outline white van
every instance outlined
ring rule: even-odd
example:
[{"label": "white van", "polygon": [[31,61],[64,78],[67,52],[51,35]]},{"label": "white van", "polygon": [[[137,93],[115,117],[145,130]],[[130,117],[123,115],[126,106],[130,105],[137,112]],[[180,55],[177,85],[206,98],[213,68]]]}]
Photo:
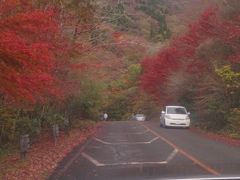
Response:
[{"label": "white van", "polygon": [[160,118],[160,126],[163,127],[184,127],[189,128],[190,126],[190,119],[189,117],[190,113],[188,112],[187,111],[185,107],[181,106],[166,106],[162,112]]}]

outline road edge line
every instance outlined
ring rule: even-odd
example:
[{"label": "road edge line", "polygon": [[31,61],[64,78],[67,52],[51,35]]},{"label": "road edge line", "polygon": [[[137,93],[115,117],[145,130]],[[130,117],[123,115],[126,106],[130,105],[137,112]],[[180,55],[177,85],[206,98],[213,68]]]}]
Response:
[{"label": "road edge line", "polygon": [[141,125],[143,126],[156,136],[158,137],[166,143],[175,149],[176,149],[183,155],[199,166],[206,171],[214,175],[220,175],[220,173],[216,170],[205,164],[199,160],[195,157],[191,155],[173,143],[164,137],[162,136],[158,133],[148,127],[147,125],[143,124]]}]

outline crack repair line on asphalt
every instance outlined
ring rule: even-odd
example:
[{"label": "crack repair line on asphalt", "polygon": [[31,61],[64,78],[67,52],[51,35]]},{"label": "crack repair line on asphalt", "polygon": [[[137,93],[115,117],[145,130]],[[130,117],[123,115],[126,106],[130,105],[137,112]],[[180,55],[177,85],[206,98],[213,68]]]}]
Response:
[{"label": "crack repair line on asphalt", "polygon": [[160,138],[158,137],[156,137],[149,141],[145,142],[123,142],[115,143],[107,142],[98,138],[95,137],[94,139],[97,141],[107,145],[129,145],[134,144],[132,145],[137,144],[150,144]]},{"label": "crack repair line on asphalt", "polygon": [[162,136],[158,133],[151,129],[146,125],[142,124],[142,126],[143,126],[151,132],[156,136],[160,138],[163,141],[175,149],[178,149],[179,152],[186,157],[199,166],[206,171],[214,175],[220,175],[220,173],[216,170],[212,168],[206,164],[205,164],[199,160],[195,157],[191,155],[173,143],[165,138],[165,137]]},{"label": "crack repair line on asphalt", "polygon": [[112,163],[107,163],[105,164],[101,163],[95,159],[93,158],[89,155],[83,152],[82,151],[82,156],[88,160],[96,166],[100,167],[107,166],[113,166],[128,165],[137,165],[152,164],[165,164],[169,163],[167,161],[153,162],[128,162]]}]

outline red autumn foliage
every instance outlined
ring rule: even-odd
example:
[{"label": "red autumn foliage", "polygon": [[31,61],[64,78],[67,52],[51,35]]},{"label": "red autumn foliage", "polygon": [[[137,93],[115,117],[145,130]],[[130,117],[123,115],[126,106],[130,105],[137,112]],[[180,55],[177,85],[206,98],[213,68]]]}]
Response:
[{"label": "red autumn foliage", "polygon": [[62,96],[62,91],[58,86],[59,81],[56,75],[60,63],[58,58],[61,53],[64,54],[64,50],[60,45],[60,41],[59,24],[56,13],[50,9],[44,11],[33,7],[29,1],[23,0],[13,0],[9,1],[5,1],[1,2],[0,12],[1,16],[0,21],[0,57],[1,61],[0,72],[0,91],[5,97],[15,101],[26,101],[34,103],[38,101],[43,101],[48,96]]},{"label": "red autumn foliage", "polygon": [[220,41],[226,44],[230,48],[232,53],[228,56],[227,60],[232,63],[240,63],[240,44],[239,46],[240,31],[239,16],[231,21],[228,21],[222,18],[218,13],[218,9],[214,8],[209,8],[202,14],[199,20],[189,26],[189,30],[184,34],[172,40],[167,48],[163,49],[157,56],[151,57],[146,58],[142,61],[143,73],[140,80],[140,86],[147,92],[156,98],[159,102],[164,103],[163,101],[167,99],[167,97],[164,97],[164,90],[163,92],[164,85],[169,75],[173,72],[179,68],[185,68],[187,72],[194,73],[202,73],[208,69],[208,63],[196,56],[196,50],[201,44],[207,40],[212,39]]},{"label": "red autumn foliage", "polygon": [[70,65],[70,68],[73,69],[85,69],[89,66],[85,63],[80,63],[78,64],[74,64]]},{"label": "red autumn foliage", "polygon": [[178,62],[179,54],[180,56],[179,51],[175,48],[170,48],[172,47],[165,49],[159,53],[156,57],[146,58],[142,63],[143,68],[144,66],[144,73],[141,78],[141,86],[149,93],[155,96],[156,97],[160,97],[160,95],[162,95],[161,86],[166,80],[168,74],[173,70],[179,66]]}]

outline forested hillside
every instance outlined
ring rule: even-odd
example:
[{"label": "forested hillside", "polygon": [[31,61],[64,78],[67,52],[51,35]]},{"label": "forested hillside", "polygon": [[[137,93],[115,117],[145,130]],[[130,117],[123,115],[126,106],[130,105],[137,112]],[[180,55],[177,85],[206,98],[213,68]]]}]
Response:
[{"label": "forested hillside", "polygon": [[[108,98],[107,100],[103,100],[105,109],[111,114],[111,117],[115,119],[128,118],[132,113],[141,112],[155,111],[155,103],[145,92],[138,88],[138,77],[142,70],[140,63],[145,56],[157,53],[160,48],[164,47],[168,43],[170,39],[186,31],[189,23],[197,19],[204,9],[205,8],[212,5],[217,5],[212,1],[194,1],[194,3],[190,1],[163,1],[154,0],[150,1],[144,0],[137,0],[135,1],[97,1],[98,11],[97,10],[98,17],[96,17],[100,24],[97,30],[94,31],[94,46],[105,60],[98,58],[98,54],[93,61],[102,64],[100,71],[102,79],[107,88],[104,97]],[[94,68],[94,75],[97,72]],[[91,52],[91,56],[95,55]],[[152,106],[148,105],[152,102]],[[104,47],[102,44],[104,41]]]},{"label": "forested hillside", "polygon": [[2,61],[1,86],[2,103],[1,108],[1,144],[15,139],[22,132],[39,133],[42,126],[50,125],[61,120],[68,119],[71,124],[74,119],[89,118],[98,119],[103,111],[109,111],[111,119],[126,119],[133,113],[154,111],[155,101],[139,88],[139,76],[143,71],[140,63],[144,57],[156,53],[169,42],[171,38],[187,31],[187,24],[196,20],[204,8],[214,3],[216,1],[190,1],[144,0],[126,1],[122,0],[114,1],[101,0],[81,1],[35,1],[31,3],[27,1],[1,1],[1,57]]}]

